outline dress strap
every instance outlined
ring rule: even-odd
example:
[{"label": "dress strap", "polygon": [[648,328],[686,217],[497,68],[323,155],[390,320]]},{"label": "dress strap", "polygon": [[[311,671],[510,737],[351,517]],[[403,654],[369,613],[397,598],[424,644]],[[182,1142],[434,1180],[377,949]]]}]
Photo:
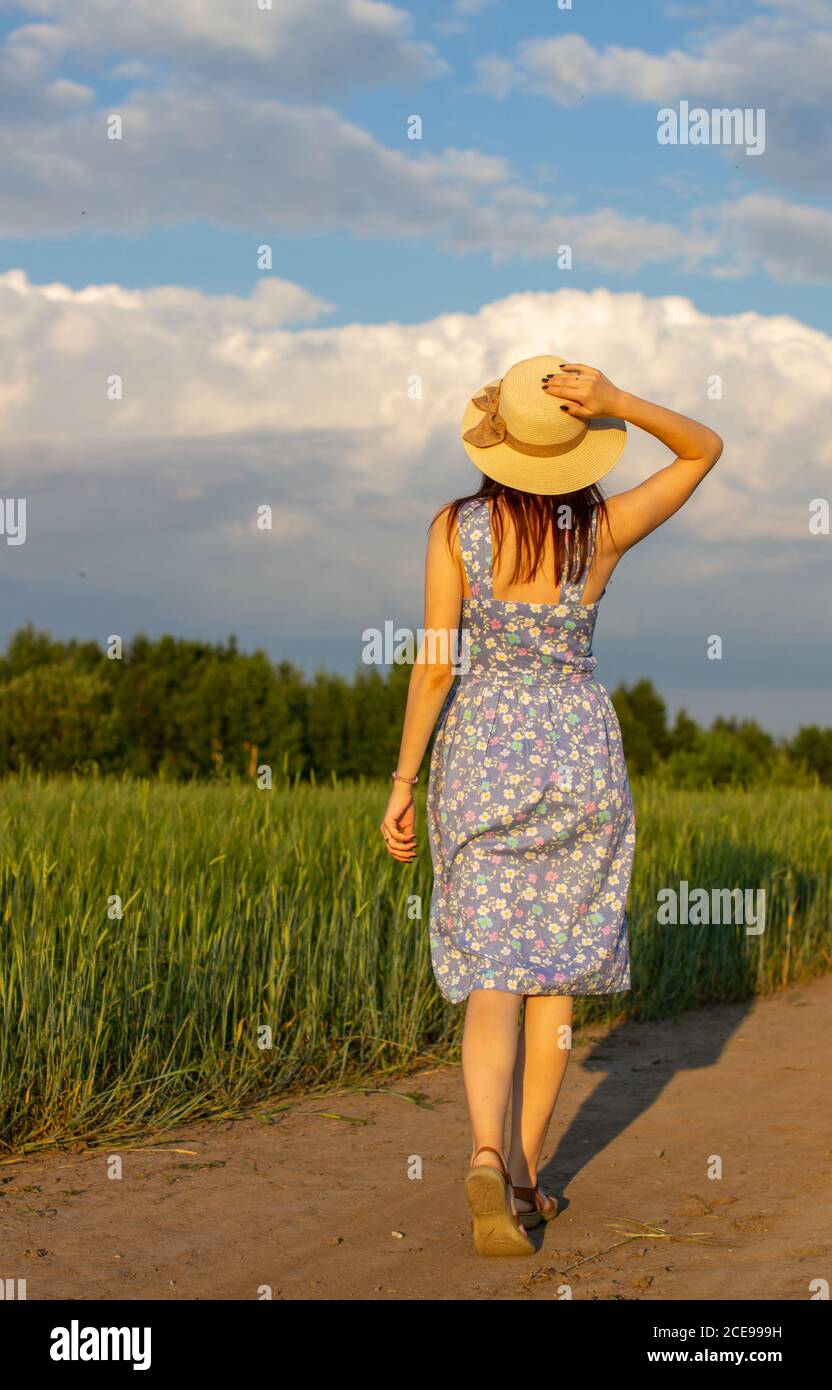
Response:
[{"label": "dress strap", "polygon": [[[592,563],[594,555],[597,519],[597,507],[593,507],[591,517],[589,543],[586,563],[582,573],[575,579],[562,577],[559,603],[571,602],[581,603],[584,590]],[[565,532],[565,568],[568,568],[572,538],[572,533],[571,529]]]},{"label": "dress strap", "polygon": [[460,541],[460,547],[463,564],[473,598],[493,598],[493,555],[490,506],[486,500],[474,498],[464,503],[458,513],[457,521]]}]

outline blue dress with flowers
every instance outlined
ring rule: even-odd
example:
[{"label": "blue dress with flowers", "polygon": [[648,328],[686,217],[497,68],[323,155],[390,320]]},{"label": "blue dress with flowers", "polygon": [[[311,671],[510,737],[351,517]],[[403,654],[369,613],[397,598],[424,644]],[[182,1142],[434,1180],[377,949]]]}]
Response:
[{"label": "blue dress with flowers", "polygon": [[626,909],[635,845],[635,819],[617,717],[605,688],[592,677],[597,661],[590,651],[600,599],[588,605],[581,601],[587,571],[578,581],[562,580],[558,604],[508,602],[493,598],[491,516],[487,500],[463,503],[458,521],[462,557],[472,596],[462,604],[462,625],[467,663],[443,707],[432,754],[428,798],[428,830],[435,875],[430,917],[430,941],[434,974],[444,998],[459,1003],[474,989],[493,989],[526,995],[589,995],[624,991],[630,986]]}]

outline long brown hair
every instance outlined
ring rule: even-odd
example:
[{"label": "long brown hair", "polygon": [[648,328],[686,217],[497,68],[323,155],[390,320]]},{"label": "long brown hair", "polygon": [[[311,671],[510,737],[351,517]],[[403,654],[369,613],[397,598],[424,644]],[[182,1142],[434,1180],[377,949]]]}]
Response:
[{"label": "long brown hair", "polygon": [[[495,544],[494,563],[496,568],[505,535],[506,519],[510,521],[516,536],[516,559],[510,583],[527,583],[534,579],[543,564],[547,536],[551,530],[554,544],[556,582],[560,583],[565,568],[567,581],[576,581],[584,574],[590,552],[592,511],[598,507],[597,525],[606,520],[606,504],[603,491],[595,484],[567,494],[543,495],[517,490],[484,476],[477,492],[454,500],[447,508],[447,537],[450,546],[459,511],[465,502],[472,500],[491,502]],[[568,553],[566,545],[566,529],[571,531]]]}]

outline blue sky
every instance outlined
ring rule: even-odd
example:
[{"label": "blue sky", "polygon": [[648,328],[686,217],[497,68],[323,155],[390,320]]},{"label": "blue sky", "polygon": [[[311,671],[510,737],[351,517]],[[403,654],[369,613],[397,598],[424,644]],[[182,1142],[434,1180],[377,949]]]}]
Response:
[{"label": "blue sky", "polygon": [[[0,3],[1,339],[7,494],[29,499],[26,546],[0,546],[3,637],[27,618],[66,637],[147,631],[239,639],[304,664],[354,669],[367,624],[417,623],[424,530],[435,507],[477,481],[458,445],[456,422],[467,396],[517,357],[550,350],[593,361],[623,386],[708,420],[727,440],[719,474],[675,521],[621,565],[602,611],[596,644],[605,683],[647,675],[698,716],[745,711],[784,731],[809,718],[829,723],[828,538],[807,532],[809,500],[829,494],[832,453],[821,432],[831,386],[830,11],[818,0],[701,4],[529,3],[477,0],[397,6],[347,0],[276,0],[270,12],[250,1],[114,7],[105,0],[34,0],[28,5]],[[680,104],[765,110],[765,153],[750,157],[741,145],[659,145],[656,112]],[[609,490],[631,485],[665,457],[646,438],[632,439]],[[704,639],[724,625],[724,662],[704,661]],[[259,504],[272,504],[279,520],[266,538],[251,521]],[[124,376],[124,399],[109,402],[102,385],[113,372]],[[424,397],[415,409],[405,385],[415,371],[424,378]],[[107,141],[106,119],[122,116],[123,140]],[[256,266],[260,244],[272,247],[271,272]],[[572,268],[557,266],[557,245],[571,246]],[[422,140],[407,139],[408,117],[421,118]],[[705,390],[714,373],[725,383],[720,400]]]},{"label": "blue sky", "polygon": [[[772,9],[755,3],[666,5],[652,0],[629,6],[607,0],[559,11],[554,4],[483,2],[453,17],[447,3],[413,6],[413,36],[433,45],[447,69],[421,79],[369,86],[350,82],[346,71],[333,109],[384,146],[418,157],[455,146],[508,160],[523,185],[589,212],[611,206],[627,217],[674,223],[683,239],[686,215],[754,192],[772,194],[766,160],[706,146],[661,147],[655,139],[657,102],[593,92],[565,106],[527,85],[498,100],[483,85],[477,65],[494,56],[512,55],[519,41],[576,34],[599,51],[615,46],[660,55],[689,43],[696,46]],[[138,225],[129,235],[101,232],[78,217],[78,231],[68,236],[5,237],[0,244],[4,265],[25,267],[33,280],[56,278],[76,287],[107,279],[139,288],[174,282],[214,293],[248,294],[259,277],[252,252],[252,235],[275,246],[280,275],[303,284],[334,304],[328,323],[414,321],[435,313],[476,310],[484,300],[523,289],[555,289],[562,277],[549,256],[523,250],[494,264],[488,248],[456,254],[444,245],[442,232],[428,236],[400,225],[395,238],[358,235],[348,227],[287,235],[281,226],[230,210],[226,220],[188,222],[185,208],[175,226]],[[578,262],[569,279],[577,287],[637,288],[648,294],[690,294],[701,308],[716,312],[788,312],[828,330],[832,301],[827,266],[824,280],[782,282],[757,265],[737,279],[716,278],[708,270],[648,261],[633,270]],[[136,79],[110,77],[112,67],[130,60],[130,48],[114,48],[111,67],[70,56],[61,75],[94,90],[96,107],[117,109],[136,88]],[[422,141],[406,143],[406,119],[414,112],[423,118]],[[176,68],[157,74],[176,82]],[[730,90],[716,104],[735,102]],[[5,35],[19,27],[8,17]],[[824,207],[815,196],[805,206]],[[799,71],[789,75],[799,89]],[[12,7],[21,21],[26,11]]]}]

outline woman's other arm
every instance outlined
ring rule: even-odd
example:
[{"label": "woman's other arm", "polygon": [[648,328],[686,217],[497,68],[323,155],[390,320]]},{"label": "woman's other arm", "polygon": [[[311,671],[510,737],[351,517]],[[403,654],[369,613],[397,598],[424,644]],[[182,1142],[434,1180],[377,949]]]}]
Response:
[{"label": "woman's other arm", "polygon": [[[417,658],[411,672],[397,770],[409,779],[418,775],[434,726],[454,679],[454,663],[457,653],[462,594],[462,577],[460,563],[447,541],[447,510],[443,510],[434,521],[429,534],[426,557],[424,601],[424,631]],[[415,859],[414,810],[411,787],[395,781],[381,827],[390,855],[404,862]]]}]

